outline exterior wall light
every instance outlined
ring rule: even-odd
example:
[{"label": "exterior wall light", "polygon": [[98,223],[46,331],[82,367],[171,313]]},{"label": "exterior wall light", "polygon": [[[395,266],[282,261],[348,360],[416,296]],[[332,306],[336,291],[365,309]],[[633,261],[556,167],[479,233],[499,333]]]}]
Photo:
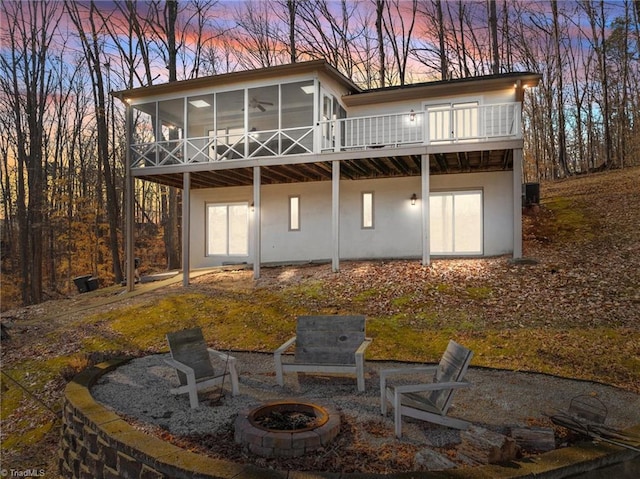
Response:
[{"label": "exterior wall light", "polygon": [[414,111],[412,108],[410,111],[410,114],[409,118],[411,122],[414,122],[415,120],[415,116],[416,116]]},{"label": "exterior wall light", "polygon": [[416,204],[417,196],[414,192],[410,198],[411,202],[411,205],[415,205]]}]

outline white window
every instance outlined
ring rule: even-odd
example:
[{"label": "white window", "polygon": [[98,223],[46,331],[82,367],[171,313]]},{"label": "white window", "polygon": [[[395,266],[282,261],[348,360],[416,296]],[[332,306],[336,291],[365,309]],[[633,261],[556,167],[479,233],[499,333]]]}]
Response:
[{"label": "white window", "polygon": [[248,240],[249,236],[248,217],[248,203],[235,203],[233,204],[208,204],[206,207],[206,255],[212,255],[235,256],[244,256],[248,255]]},{"label": "white window", "polygon": [[289,199],[289,231],[300,231],[300,196],[290,196]]},{"label": "white window", "polygon": [[362,229],[374,229],[374,209],[373,192],[362,192]]},{"label": "white window", "polygon": [[465,191],[434,193],[430,194],[430,250],[432,254],[451,255],[481,255],[483,250],[483,210],[482,191],[475,190],[473,191]]}]

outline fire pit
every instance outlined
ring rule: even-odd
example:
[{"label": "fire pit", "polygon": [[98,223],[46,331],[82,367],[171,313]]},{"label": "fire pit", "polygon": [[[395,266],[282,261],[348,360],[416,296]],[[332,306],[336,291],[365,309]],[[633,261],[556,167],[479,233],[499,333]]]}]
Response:
[{"label": "fire pit", "polygon": [[268,403],[253,409],[248,409],[239,413],[235,423],[235,442],[244,445],[250,452],[265,457],[297,457],[317,449],[327,444],[336,437],[340,429],[340,415],[332,408],[311,403],[292,400]]}]

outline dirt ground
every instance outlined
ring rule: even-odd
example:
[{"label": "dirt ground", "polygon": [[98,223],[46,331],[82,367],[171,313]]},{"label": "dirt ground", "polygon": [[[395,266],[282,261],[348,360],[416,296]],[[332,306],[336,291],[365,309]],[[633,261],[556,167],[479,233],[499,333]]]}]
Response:
[{"label": "dirt ground", "polygon": [[[437,260],[425,269],[417,261],[383,262],[343,262],[340,274],[332,274],[328,265],[309,265],[293,268],[263,268],[261,280],[253,283],[249,271],[195,277],[188,291],[217,293],[238,288],[279,288],[311,281],[322,281],[337,308],[364,292],[364,288],[385,290],[387,294],[368,301],[367,315],[393,315],[398,305],[392,298],[412,294],[417,279],[447,286],[446,295],[437,286],[425,292],[434,308],[467,308],[472,303],[478,312],[478,327],[518,329],[554,327],[559,331],[551,340],[559,348],[570,346],[568,330],[582,327],[586,330],[608,331],[626,338],[617,340],[617,350],[607,350],[606,343],[589,342],[601,371],[588,370],[583,375],[636,393],[640,390],[640,170],[636,168],[542,185],[542,208],[526,212],[524,219],[524,254],[532,262],[515,267],[504,258],[481,260]],[[84,340],[112,335],[109,325],[83,321],[89,315],[159,299],[182,288],[180,282],[166,281],[139,285],[134,294],[124,294],[118,286],[2,313],[2,322],[11,338],[2,340],[2,469],[43,469],[48,477],[56,477],[59,422],[54,419],[69,374],[82,368],[83,364],[60,365],[59,359],[81,352]],[[509,367],[510,357],[493,356],[496,367]],[[488,298],[477,287],[480,274],[484,285],[493,292]],[[619,369],[611,369],[608,357],[621,356]],[[548,363],[559,361],[550,347],[543,359]],[[575,364],[576,375],[582,377],[582,364]],[[582,216],[559,216],[577,210]],[[93,354],[87,361],[99,361],[99,355]],[[138,356],[145,351],[124,351]]]}]

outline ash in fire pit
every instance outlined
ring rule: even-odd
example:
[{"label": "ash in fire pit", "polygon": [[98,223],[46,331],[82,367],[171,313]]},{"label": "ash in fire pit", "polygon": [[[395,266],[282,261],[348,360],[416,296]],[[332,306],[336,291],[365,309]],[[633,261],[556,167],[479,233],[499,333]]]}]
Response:
[{"label": "ash in fire pit", "polygon": [[270,430],[299,430],[316,427],[318,421],[316,416],[308,413],[295,411],[284,411],[280,412],[276,411],[272,411],[272,412],[259,418],[254,419],[254,422],[261,427]]},{"label": "ash in fire pit", "polygon": [[236,419],[235,428],[235,441],[247,447],[250,452],[265,457],[297,457],[327,444],[338,435],[340,427],[340,418],[338,413],[330,407],[325,407],[310,403],[291,401],[269,403],[254,409],[241,412]]}]

